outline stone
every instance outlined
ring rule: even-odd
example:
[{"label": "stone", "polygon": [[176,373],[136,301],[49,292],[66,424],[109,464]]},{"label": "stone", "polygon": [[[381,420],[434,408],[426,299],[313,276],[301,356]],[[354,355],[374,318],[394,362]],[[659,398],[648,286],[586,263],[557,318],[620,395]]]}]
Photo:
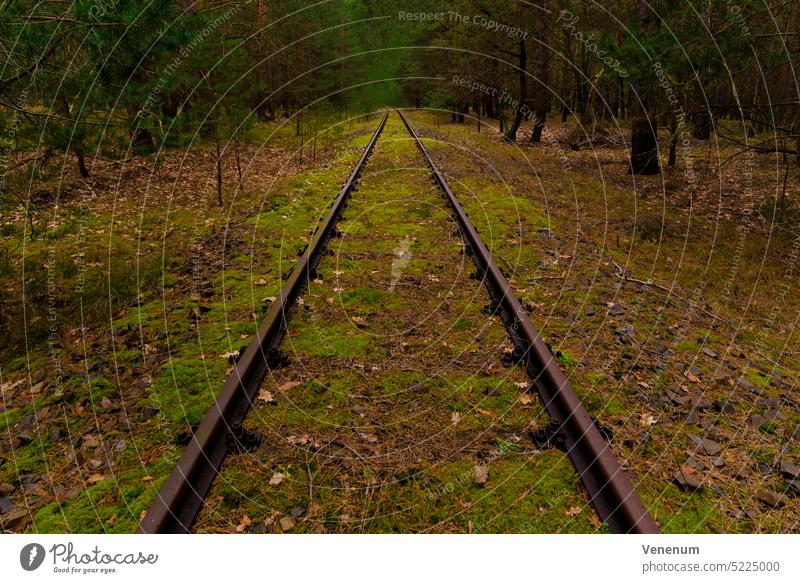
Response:
[{"label": "stone", "polygon": [[27,510],[23,509],[19,509],[7,514],[0,516],[0,523],[4,529],[12,529],[20,525],[27,517]]},{"label": "stone", "polygon": [[756,495],[759,500],[763,503],[771,507],[776,508],[782,506],[784,502],[784,496],[772,490],[764,488],[758,491]]},{"label": "stone", "polygon": [[635,328],[629,324],[624,325],[615,329],[614,334],[620,342],[630,342],[635,334]]},{"label": "stone", "polygon": [[11,499],[8,496],[0,498],[0,514],[7,514],[12,512],[15,507]]},{"label": "stone", "polygon": [[[780,471],[786,476],[790,478],[796,478],[800,477],[800,468],[794,463],[788,460],[781,460],[780,465]],[[2,494],[2,490],[0,488],[0,494]]]},{"label": "stone", "polygon": [[360,415],[364,415],[366,412],[366,408],[362,406],[358,405],[354,405],[351,407],[351,411],[353,414]]},{"label": "stone", "polygon": [[410,391],[414,393],[421,394],[427,393],[429,390],[427,386],[421,383],[416,383],[410,387]]},{"label": "stone", "polygon": [[713,405],[709,401],[704,398],[700,398],[694,403],[693,408],[699,411],[705,411],[711,409]]},{"label": "stone", "polygon": [[708,439],[703,439],[702,443],[702,447],[703,451],[706,455],[713,456],[718,455],[721,450],[720,444],[712,440]]},{"label": "stone", "polygon": [[712,407],[715,411],[728,414],[735,413],[735,408],[729,401],[723,402],[719,400],[715,400],[712,404]]},{"label": "stone", "polygon": [[760,392],[754,384],[745,378],[741,378],[737,380],[736,386],[746,390],[753,393],[758,393]]},{"label": "stone", "polygon": [[702,477],[699,472],[685,464],[678,471],[675,475],[674,478],[675,483],[682,489],[688,491],[695,491],[703,489]]},{"label": "stone", "polygon": [[774,409],[768,409],[764,414],[765,418],[772,421],[786,421],[786,416],[780,410]]},{"label": "stone", "polygon": [[792,480],[787,480],[786,485],[789,491],[795,496],[800,495],[800,479],[794,479]]},{"label": "stone", "polygon": [[714,379],[718,381],[724,380],[729,378],[731,377],[731,373],[726,370],[720,368],[715,371],[714,375]]},{"label": "stone", "polygon": [[296,519],[288,516],[284,516],[286,517],[281,518],[279,522],[281,529],[286,532],[294,528],[297,523]]},{"label": "stone", "polygon": [[585,315],[588,316],[592,316],[596,313],[594,308],[592,307],[588,307],[585,312]]},{"label": "stone", "polygon": [[763,416],[756,414],[757,415],[752,415],[750,419],[751,425],[757,428],[759,428],[767,422],[767,421]]},{"label": "stone", "polygon": [[497,388],[493,387],[489,387],[485,391],[486,396],[491,397],[495,397],[500,396],[500,392]]},{"label": "stone", "polygon": [[617,316],[621,315],[625,312],[624,311],[618,304],[614,304],[609,308],[608,313],[609,315],[613,316]]},{"label": "stone", "polygon": [[715,351],[708,347],[703,347],[702,350],[703,353],[712,358],[716,358],[718,355]]}]

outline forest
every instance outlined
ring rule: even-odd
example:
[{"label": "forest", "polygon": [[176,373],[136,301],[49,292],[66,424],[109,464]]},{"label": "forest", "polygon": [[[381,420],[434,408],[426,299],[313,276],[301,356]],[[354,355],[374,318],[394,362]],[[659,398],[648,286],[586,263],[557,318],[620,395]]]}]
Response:
[{"label": "forest", "polygon": [[573,400],[598,443],[610,443],[616,467],[646,518],[643,532],[786,533],[800,529],[800,353],[797,348],[800,239],[800,0],[247,0],[0,0],[0,527],[7,532],[122,532],[171,530],[152,518],[181,458],[189,455],[228,387],[241,386],[247,401],[230,407],[240,418],[215,421],[232,431],[192,514],[177,532],[635,532],[598,500],[565,435],[540,379],[567,379]]}]

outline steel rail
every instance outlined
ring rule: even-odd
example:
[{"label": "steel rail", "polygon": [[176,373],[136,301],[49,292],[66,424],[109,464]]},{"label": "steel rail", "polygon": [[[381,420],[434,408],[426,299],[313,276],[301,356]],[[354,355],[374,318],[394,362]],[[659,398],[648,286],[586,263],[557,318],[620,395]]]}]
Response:
[{"label": "steel rail", "polygon": [[487,248],[415,130],[403,114],[398,110],[400,117],[425,159],[452,212],[452,216],[476,265],[480,277],[486,285],[515,344],[515,356],[526,365],[526,370],[564,445],[568,455],[577,470],[593,504],[601,518],[613,533],[659,533],[658,526],[641,501],[596,424],[583,407],[580,400],[529,317]]},{"label": "steel rail", "polygon": [[270,357],[274,354],[283,337],[297,299],[311,280],[328,241],[332,235],[350,194],[355,189],[361,173],[387,121],[388,110],[364,150],[354,169],[340,190],[324,221],[317,230],[302,256],[295,265],[277,299],[271,306],[250,343],[224,384],[220,393],[193,435],[181,457],[159,492],[158,496],[138,526],[137,533],[189,533],[231,445],[240,435],[243,422],[270,368]]}]

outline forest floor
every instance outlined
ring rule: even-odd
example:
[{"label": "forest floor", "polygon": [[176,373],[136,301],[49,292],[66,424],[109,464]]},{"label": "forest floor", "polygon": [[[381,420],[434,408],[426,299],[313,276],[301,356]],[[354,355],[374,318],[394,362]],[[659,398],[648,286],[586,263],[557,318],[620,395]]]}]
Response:
[{"label": "forest floor", "polygon": [[[796,346],[797,220],[775,225],[768,205],[780,170],[766,158],[739,156],[721,166],[714,160],[733,152],[698,141],[676,170],[634,180],[626,172],[623,147],[571,150],[566,143],[574,125],[550,123],[542,144],[504,144],[495,133],[416,112],[411,115],[448,180],[548,342],[552,344],[587,410],[613,432],[612,446],[645,503],[666,532],[788,532],[800,529],[797,464],[800,459],[800,363]],[[289,128],[260,127],[243,147],[244,190],[226,189],[224,209],[214,207],[213,148],[164,153],[155,172],[147,159],[125,167],[99,162],[88,182],[69,172],[38,185],[37,204],[49,227],[33,241],[21,237],[26,217],[10,215],[3,220],[1,321],[10,344],[0,352],[0,521],[6,530],[38,532],[132,532],[181,452],[190,426],[200,420],[230,371],[229,355],[246,342],[310,232],[356,162],[378,119],[339,124],[321,143],[315,160],[300,163]],[[229,457],[198,523],[199,531],[402,532],[594,532],[603,530],[562,453],[536,450],[526,430],[542,418],[541,407],[520,390],[521,372],[500,365],[507,342],[500,324],[481,312],[487,296],[474,279],[421,158],[392,115],[340,230],[284,341],[291,365],[269,378],[246,424],[264,435],[258,450]],[[692,160],[696,187],[689,206],[686,160]],[[476,467],[489,469],[485,484],[475,484]],[[225,169],[227,185],[237,181],[230,157]]]}]

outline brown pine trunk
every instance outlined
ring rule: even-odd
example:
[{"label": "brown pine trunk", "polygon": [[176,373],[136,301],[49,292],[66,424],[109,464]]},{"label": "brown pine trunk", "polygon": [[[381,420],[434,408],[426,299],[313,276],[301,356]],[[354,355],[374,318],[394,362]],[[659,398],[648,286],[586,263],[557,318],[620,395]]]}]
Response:
[{"label": "brown pine trunk", "polygon": [[[649,116],[648,97],[649,88],[645,89],[646,83],[642,78],[635,78],[632,84],[635,91],[632,97],[632,112],[630,170],[633,175],[640,175],[658,174],[660,170],[658,155],[657,132],[657,122],[653,116]],[[637,19],[645,35],[657,25],[657,17],[647,0],[639,0],[638,6]]]},{"label": "brown pine trunk", "polygon": [[512,123],[505,135],[506,140],[510,142],[515,142],[517,132],[521,124],[523,116],[523,108],[526,104],[527,98],[527,61],[526,44],[523,38],[519,43],[519,51],[518,55],[519,61],[519,69],[518,73],[520,89],[519,101],[517,109]]},{"label": "brown pine trunk", "polygon": [[[551,104],[549,88],[549,24],[547,18],[542,18],[539,34],[538,58],[539,56],[538,69],[539,84],[537,88],[532,131],[530,140],[533,142],[540,142],[542,133]],[[543,10],[548,10],[547,0],[542,0],[540,3]]]}]

